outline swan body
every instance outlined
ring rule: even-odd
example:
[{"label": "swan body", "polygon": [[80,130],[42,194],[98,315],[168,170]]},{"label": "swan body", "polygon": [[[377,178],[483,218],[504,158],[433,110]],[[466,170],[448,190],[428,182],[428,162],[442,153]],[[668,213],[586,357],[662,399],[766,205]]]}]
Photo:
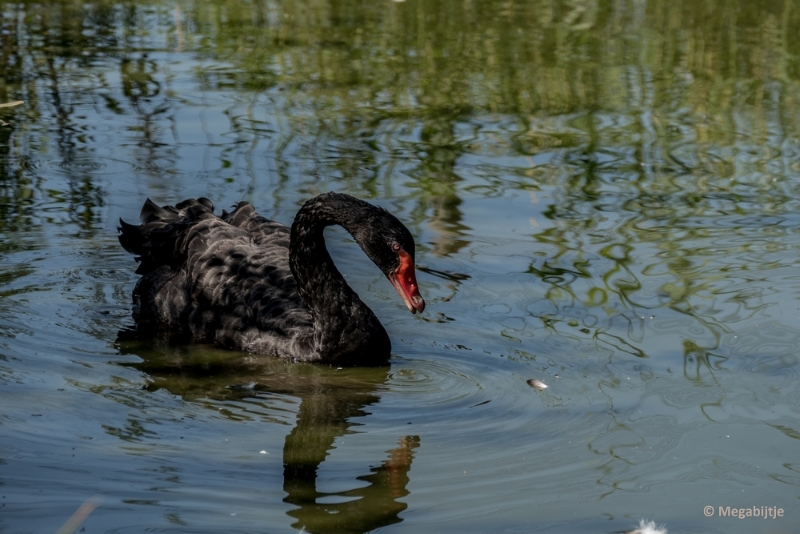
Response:
[{"label": "swan body", "polygon": [[215,216],[212,203],[206,198],[190,199],[173,206],[160,207],[148,199],[142,209],[138,226],[120,221],[120,244],[140,262],[136,273],[142,275],[134,290],[134,311],[140,323],[151,323],[188,333],[195,338],[246,351],[304,361],[343,365],[382,365],[390,358],[391,342],[379,320],[348,285],[335,266],[325,246],[323,228],[338,223],[349,232],[371,260],[383,271],[412,313],[423,311],[425,303],[418,291],[414,267],[415,243],[408,229],[388,211],[348,195],[327,192],[307,201],[300,209],[291,228],[258,215],[248,202],[237,203],[233,212]]}]

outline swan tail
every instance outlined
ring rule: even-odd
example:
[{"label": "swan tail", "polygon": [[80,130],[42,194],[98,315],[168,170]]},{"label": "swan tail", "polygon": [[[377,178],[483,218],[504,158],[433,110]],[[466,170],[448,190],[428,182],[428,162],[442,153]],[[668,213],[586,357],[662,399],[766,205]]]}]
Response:
[{"label": "swan tail", "polygon": [[213,204],[206,198],[202,197],[198,199],[189,199],[172,206],[159,206],[147,198],[140,213],[140,225],[132,225],[120,219],[119,234],[118,238],[122,247],[134,256],[139,265],[136,274],[147,274],[164,265],[177,266],[182,264],[186,257],[185,245],[184,241],[188,230],[200,220],[213,217]]}]

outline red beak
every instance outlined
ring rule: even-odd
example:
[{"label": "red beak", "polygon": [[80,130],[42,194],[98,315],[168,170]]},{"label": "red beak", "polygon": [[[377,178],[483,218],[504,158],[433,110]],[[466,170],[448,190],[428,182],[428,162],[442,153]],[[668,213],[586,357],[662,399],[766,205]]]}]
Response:
[{"label": "red beak", "polygon": [[393,272],[388,277],[409,310],[413,314],[424,311],[425,303],[419,292],[415,274],[415,269],[413,260],[409,254],[401,248],[398,252],[400,262],[400,266]]}]

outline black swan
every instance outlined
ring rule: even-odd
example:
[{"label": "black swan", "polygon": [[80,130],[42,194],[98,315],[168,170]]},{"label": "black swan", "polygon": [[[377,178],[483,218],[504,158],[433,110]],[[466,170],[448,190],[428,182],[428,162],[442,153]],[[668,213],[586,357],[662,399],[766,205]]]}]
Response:
[{"label": "black swan", "polygon": [[140,263],[135,273],[142,275],[133,292],[134,312],[139,323],[153,323],[190,334],[194,338],[215,342],[227,347],[297,360],[342,365],[382,365],[389,360],[392,343],[380,321],[352,290],[336,268],[326,248],[323,235],[324,227],[341,224],[388,278],[412,313],[424,311],[425,303],[418,290],[414,268],[415,243],[408,229],[389,212],[352,196],[330,192],[308,200],[298,212],[291,228],[258,215],[248,202],[239,202],[231,213],[214,216],[212,203],[206,198],[190,199],[173,206],[160,207],[148,199],[140,212],[141,226],[129,225],[120,219],[119,242]]}]

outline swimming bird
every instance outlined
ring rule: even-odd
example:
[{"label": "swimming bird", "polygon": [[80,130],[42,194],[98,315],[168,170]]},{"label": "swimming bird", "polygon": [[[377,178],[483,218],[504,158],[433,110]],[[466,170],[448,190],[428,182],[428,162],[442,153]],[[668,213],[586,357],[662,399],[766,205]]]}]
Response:
[{"label": "swimming bird", "polygon": [[291,228],[260,216],[248,202],[238,202],[233,211],[215,215],[212,202],[203,197],[161,207],[147,198],[140,215],[141,225],[132,225],[120,220],[119,241],[125,250],[135,255],[139,265],[135,273],[142,275],[133,291],[134,313],[139,324],[153,324],[187,333],[196,339],[218,343],[226,347],[296,360],[341,365],[379,365],[387,363],[391,352],[390,338],[374,313],[348,285],[328,254],[323,235],[325,226],[342,225],[393,285],[411,313],[422,312],[426,305],[419,292],[415,271],[415,242],[410,232],[397,218],[384,209],[348,195],[330,192],[308,200],[298,211]]}]

